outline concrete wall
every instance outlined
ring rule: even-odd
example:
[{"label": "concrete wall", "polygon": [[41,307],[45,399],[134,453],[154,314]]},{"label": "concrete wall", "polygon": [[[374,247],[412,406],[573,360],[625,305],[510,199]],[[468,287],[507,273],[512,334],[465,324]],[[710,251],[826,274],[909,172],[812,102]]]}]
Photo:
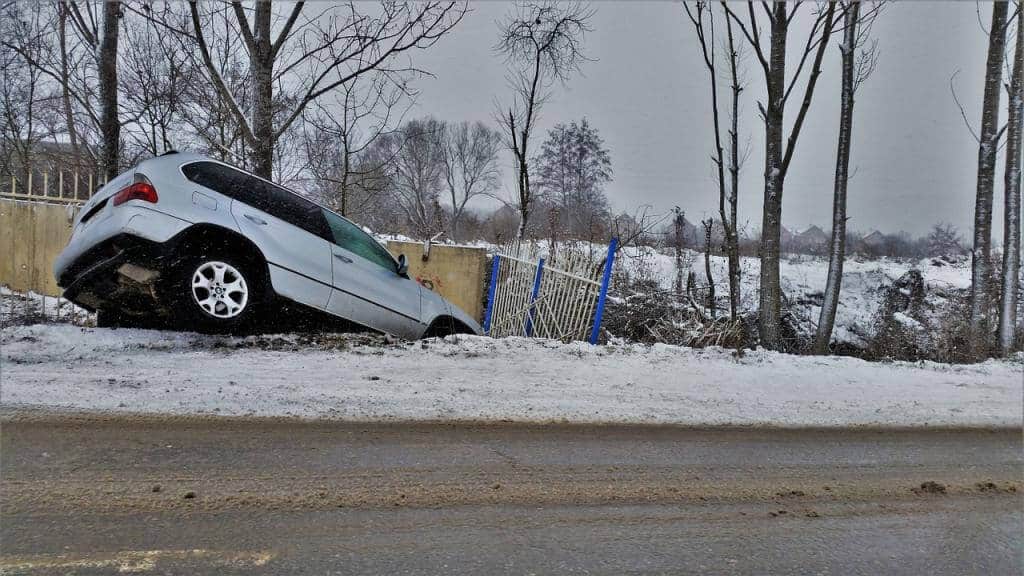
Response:
[{"label": "concrete wall", "polygon": [[75,210],[64,205],[30,201],[0,199],[0,283],[18,291],[29,291],[56,296],[61,294],[52,271],[53,261],[67,243],[71,233],[71,223]]},{"label": "concrete wall", "polygon": [[488,273],[487,264],[487,251],[481,248],[458,246],[431,245],[427,261],[423,259],[424,243],[416,243],[388,241],[388,249],[396,256],[405,253],[409,264],[409,276],[452,302],[478,321],[482,321],[484,306],[485,279]]}]

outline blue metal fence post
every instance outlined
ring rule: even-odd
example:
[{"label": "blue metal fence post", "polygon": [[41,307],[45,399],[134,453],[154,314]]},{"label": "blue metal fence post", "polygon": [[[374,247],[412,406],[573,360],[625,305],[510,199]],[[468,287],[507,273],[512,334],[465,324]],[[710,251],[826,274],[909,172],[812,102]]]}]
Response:
[{"label": "blue metal fence post", "polygon": [[609,285],[614,258],[617,249],[618,239],[613,237],[610,242],[601,284],[599,293],[599,297],[595,313],[593,325],[589,341],[592,344],[597,344]]},{"label": "blue metal fence post", "polygon": [[489,334],[496,290],[498,279],[500,260],[500,255],[496,253],[493,257],[490,282],[488,290],[488,296],[483,327],[485,334]]},{"label": "blue metal fence post", "polygon": [[544,265],[544,258],[540,258],[537,265],[537,269],[530,301],[530,306],[527,317],[527,321],[525,327],[525,334],[527,337],[532,336],[534,312],[534,305],[539,293],[542,277]]}]

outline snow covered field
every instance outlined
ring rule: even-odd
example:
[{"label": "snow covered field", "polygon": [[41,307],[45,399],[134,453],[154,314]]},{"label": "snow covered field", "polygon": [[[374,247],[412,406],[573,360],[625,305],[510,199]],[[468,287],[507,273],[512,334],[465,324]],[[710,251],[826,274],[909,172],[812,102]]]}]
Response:
[{"label": "snow covered field", "polygon": [[138,413],[285,416],[347,420],[441,420],[613,422],[700,425],[851,426],[1022,426],[1024,358],[965,366],[933,364],[871,363],[852,358],[793,356],[754,350],[737,359],[730,350],[630,345],[593,346],[534,340],[463,337],[458,340],[391,343],[372,335],[219,337],[157,331],[92,329],[65,325],[37,325],[0,329],[0,407],[6,414],[32,408]]},{"label": "snow covered field", "polygon": [[[845,261],[841,294],[832,341],[859,347],[877,330],[877,317],[887,288],[911,269],[920,271],[923,278],[927,302],[940,309],[951,295],[966,293],[970,286],[970,261],[964,258],[953,261],[928,258],[916,261],[887,258],[869,259],[854,255]],[[808,337],[813,335],[817,326],[828,269],[827,257],[793,254],[782,257],[780,264],[780,275],[784,294],[787,300],[783,305],[795,316],[796,328]],[[621,268],[632,278],[653,280],[663,289],[672,290],[676,274],[674,257],[648,248],[629,247],[619,256]],[[744,256],[741,260],[741,310],[756,311],[758,307],[760,260]],[[712,275],[716,283],[719,309],[728,311],[728,283],[727,260],[724,256],[711,256]],[[700,287],[706,284],[703,253],[686,249],[683,261],[685,271],[692,271]]]}]

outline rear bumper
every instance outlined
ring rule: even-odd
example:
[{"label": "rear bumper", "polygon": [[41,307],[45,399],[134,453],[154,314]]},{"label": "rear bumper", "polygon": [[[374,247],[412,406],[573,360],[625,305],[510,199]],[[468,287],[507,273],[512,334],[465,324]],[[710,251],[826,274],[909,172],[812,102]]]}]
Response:
[{"label": "rear bumper", "polygon": [[64,289],[63,296],[81,307],[91,310],[114,308],[130,313],[149,314],[160,311],[154,309],[159,302],[158,294],[160,271],[164,269],[171,252],[168,246],[128,234],[120,234],[101,243],[87,251],[65,267],[57,282]]},{"label": "rear bumper", "polygon": [[88,222],[77,226],[68,244],[55,260],[53,270],[60,286],[67,287],[70,281],[64,281],[70,271],[81,268],[82,259],[88,260],[97,249],[109,243],[117,237],[128,236],[156,243],[166,242],[188,227],[192,223],[140,204],[138,201],[131,201],[117,207],[106,206]]}]

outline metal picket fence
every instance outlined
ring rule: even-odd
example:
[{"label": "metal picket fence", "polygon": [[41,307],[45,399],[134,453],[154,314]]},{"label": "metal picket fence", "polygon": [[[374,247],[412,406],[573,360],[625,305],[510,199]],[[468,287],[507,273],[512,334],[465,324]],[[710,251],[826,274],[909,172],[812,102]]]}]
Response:
[{"label": "metal picket fence", "polygon": [[87,201],[94,192],[107,183],[105,177],[97,172],[74,169],[49,171],[44,169],[32,168],[13,173],[0,174],[0,198],[67,204],[81,204]]},{"label": "metal picket fence", "polygon": [[566,341],[583,340],[597,344],[618,239],[612,238],[604,263],[596,264],[582,254],[569,252],[560,256],[554,264],[547,263],[536,244],[516,244],[496,253],[493,259],[484,324],[484,331],[492,337],[519,336],[532,336]]}]

